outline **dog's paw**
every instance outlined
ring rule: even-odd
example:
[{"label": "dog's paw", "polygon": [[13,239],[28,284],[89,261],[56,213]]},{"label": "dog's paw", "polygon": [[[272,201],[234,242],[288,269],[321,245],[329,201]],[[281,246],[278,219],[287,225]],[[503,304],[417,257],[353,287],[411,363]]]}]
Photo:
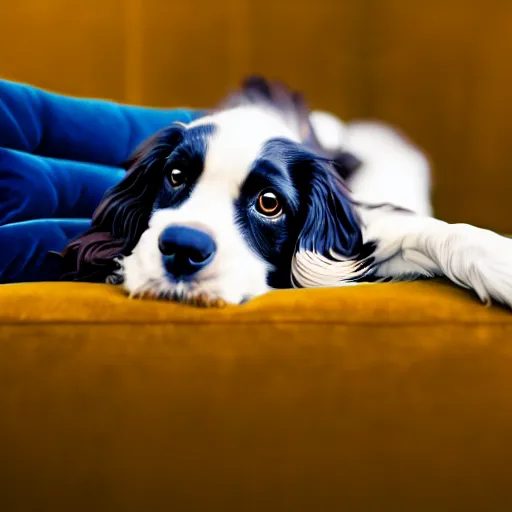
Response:
[{"label": "dog's paw", "polygon": [[462,286],[473,289],[483,303],[490,304],[492,299],[512,308],[512,240],[490,231],[464,225],[458,225],[458,232],[453,235],[453,239],[447,239],[448,260],[450,272],[447,276]]},{"label": "dog's paw", "polygon": [[119,285],[123,284],[124,280],[123,276],[120,274],[111,274],[106,278],[105,282],[106,284],[115,285]]},{"label": "dog's paw", "polygon": [[116,268],[106,279],[104,283],[114,285],[119,285],[123,284],[125,280],[123,263],[121,258],[114,259]]}]

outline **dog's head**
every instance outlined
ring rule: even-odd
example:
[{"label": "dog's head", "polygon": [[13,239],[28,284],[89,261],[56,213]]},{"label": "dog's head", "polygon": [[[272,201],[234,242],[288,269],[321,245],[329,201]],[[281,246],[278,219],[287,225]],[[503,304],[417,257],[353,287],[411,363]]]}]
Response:
[{"label": "dog's head", "polygon": [[240,106],[207,116],[188,125],[176,124],[160,132],[144,144],[132,158],[125,178],[107,194],[95,213],[91,230],[70,244],[64,253],[65,277],[77,280],[104,281],[117,274],[131,294],[147,293],[193,303],[198,297],[238,303],[272,288],[320,285],[332,262],[344,262],[353,269],[353,258],[361,252],[361,231],[350,200],[333,162],[310,151],[274,112],[255,106]]}]

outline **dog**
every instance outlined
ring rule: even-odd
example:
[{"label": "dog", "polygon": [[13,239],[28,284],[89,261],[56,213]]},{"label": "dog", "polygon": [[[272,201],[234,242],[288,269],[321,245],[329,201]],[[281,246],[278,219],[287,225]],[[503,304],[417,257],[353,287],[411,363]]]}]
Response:
[{"label": "dog", "polygon": [[140,147],[126,164],[127,172],[123,180],[107,192],[93,217],[91,230],[70,243],[62,254],[63,280],[120,283],[131,296],[150,296],[199,305],[239,304],[275,288],[344,286],[445,276],[458,285],[474,291],[484,304],[495,300],[512,307],[512,240],[486,230],[463,224],[449,224],[431,216],[429,163],[423,152],[396,131],[379,123],[343,123],[330,113],[310,111],[303,97],[279,83],[252,76],[240,88],[201,118],[187,124],[176,123],[153,136]]}]

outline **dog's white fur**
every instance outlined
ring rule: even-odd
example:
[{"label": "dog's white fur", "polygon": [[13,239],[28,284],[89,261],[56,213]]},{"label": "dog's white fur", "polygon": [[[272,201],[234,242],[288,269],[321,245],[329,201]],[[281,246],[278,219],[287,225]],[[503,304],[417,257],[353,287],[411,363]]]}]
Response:
[{"label": "dog's white fur", "polygon": [[[407,213],[385,206],[370,208],[359,206],[358,211],[363,227],[364,242],[377,242],[374,267],[378,276],[391,277],[397,280],[428,276],[445,275],[460,286],[474,290],[483,302],[488,302],[492,298],[512,307],[512,241],[489,231],[466,225],[451,225],[431,217],[429,164],[423,153],[390,128],[376,123],[355,123],[345,124],[330,114],[317,112],[312,114],[311,120],[320,141],[327,150],[350,150],[362,160],[362,166],[349,182],[354,198],[363,203],[379,205],[386,202],[415,212]],[[297,136],[275,115],[255,107],[241,107],[213,115],[217,129],[209,147],[203,173],[190,198],[177,209],[166,209],[155,212],[146,231],[133,251],[122,263],[125,288],[132,293],[140,293],[149,289],[183,299],[201,293],[235,303],[267,291],[266,278],[268,265],[251,250],[235,226],[233,203],[252,163],[267,140],[277,137],[299,140]],[[163,229],[172,224],[198,226],[213,235],[217,245],[217,252],[213,262],[190,283],[173,285],[167,282],[158,247],[158,238]],[[298,251],[293,262],[294,275],[300,286],[345,286],[364,272],[360,262],[340,258],[334,263],[311,251]],[[212,123],[211,116],[194,122],[191,126]]]},{"label": "dog's white fur", "polygon": [[[378,241],[377,251],[372,255],[379,262],[377,275],[402,280],[423,276],[428,277],[445,276],[460,286],[473,290],[483,302],[489,303],[491,298],[512,307],[512,241],[493,232],[465,224],[451,224],[432,218],[430,171],[428,161],[419,149],[412,145],[392,129],[379,123],[358,123],[344,124],[329,113],[312,113],[312,122],[321,142],[333,150],[342,148],[351,151],[362,160],[362,166],[349,184],[355,198],[365,203],[374,204],[388,203],[414,211],[417,215],[397,211],[389,207],[371,208],[359,207],[358,212],[363,224],[363,241]],[[360,265],[350,261],[341,261],[334,265],[324,262],[320,271],[325,275],[322,286],[335,286],[360,275]],[[304,284],[308,283],[306,264]],[[303,255],[304,259],[312,259],[310,255]],[[312,258],[317,264],[319,258]]]},{"label": "dog's white fur", "polygon": [[359,201],[372,204],[389,203],[415,212],[421,215],[431,216],[433,213],[430,199],[431,187],[431,175],[429,163],[424,153],[390,127],[381,123],[362,121],[344,123],[331,114],[324,112],[312,112],[311,122],[322,146],[332,152],[342,149],[351,152],[361,160],[362,165],[349,180],[348,184],[354,198]]},{"label": "dog's white fur", "polygon": [[364,233],[366,238],[381,240],[375,257],[384,262],[378,267],[378,276],[392,276],[399,280],[418,275],[430,277],[443,275],[462,287],[474,290],[482,302],[489,303],[492,298],[512,307],[512,241],[493,232],[465,224],[449,224],[433,218],[388,211],[379,213],[369,211],[366,216],[367,228]]}]

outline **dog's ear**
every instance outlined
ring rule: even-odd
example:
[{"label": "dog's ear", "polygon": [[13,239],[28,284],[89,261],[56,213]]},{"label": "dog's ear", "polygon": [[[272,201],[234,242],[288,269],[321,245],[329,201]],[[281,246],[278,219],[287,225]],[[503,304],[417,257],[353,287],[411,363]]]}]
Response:
[{"label": "dog's ear", "polygon": [[334,286],[341,282],[359,266],[358,262],[364,252],[361,227],[348,191],[336,170],[332,161],[318,157],[311,156],[298,163],[295,172],[302,180],[308,180],[299,187],[306,192],[304,199],[307,206],[292,262],[291,276],[294,286],[301,287]]},{"label": "dog's ear", "polygon": [[105,196],[93,215],[91,228],[87,232],[71,242],[62,253],[62,279],[93,282],[103,282],[115,273],[118,267],[117,259],[130,253],[138,242],[142,234],[147,228],[153,206],[163,182],[163,171],[165,160],[181,141],[183,136],[183,128],[173,125],[151,137],[138,148],[126,163],[127,172],[122,181],[106,192]]}]

